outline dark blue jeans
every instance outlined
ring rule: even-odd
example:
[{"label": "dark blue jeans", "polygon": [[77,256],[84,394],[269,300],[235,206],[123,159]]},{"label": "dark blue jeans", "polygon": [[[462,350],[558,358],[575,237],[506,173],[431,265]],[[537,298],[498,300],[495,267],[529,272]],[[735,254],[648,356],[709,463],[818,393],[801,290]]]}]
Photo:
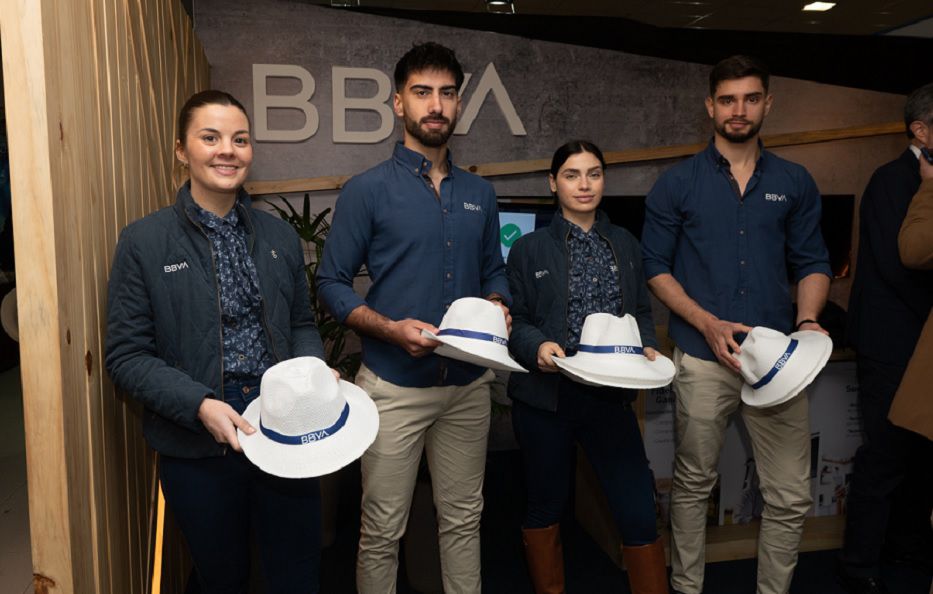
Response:
[{"label": "dark blue jeans", "polygon": [[618,529],[626,546],[649,545],[657,540],[653,475],[649,467],[640,431],[631,405],[632,393],[626,390],[588,387],[561,377],[557,412],[535,408],[516,400],[513,404],[512,414],[513,426],[522,451],[528,496],[524,528],[542,528],[559,522],[569,497],[576,442],[581,445],[602,486]]},{"label": "dark blue jeans", "polygon": [[[208,594],[246,594],[249,583],[251,538],[255,538],[261,561],[267,592],[287,592],[316,594],[319,588],[320,536],[320,496],[318,479],[286,479],[263,473],[242,454],[228,450],[225,456],[196,459],[160,457],[160,478],[166,501],[185,537],[193,558],[195,567],[187,591]],[[225,401],[241,414],[259,392],[258,381],[225,385]]]}]

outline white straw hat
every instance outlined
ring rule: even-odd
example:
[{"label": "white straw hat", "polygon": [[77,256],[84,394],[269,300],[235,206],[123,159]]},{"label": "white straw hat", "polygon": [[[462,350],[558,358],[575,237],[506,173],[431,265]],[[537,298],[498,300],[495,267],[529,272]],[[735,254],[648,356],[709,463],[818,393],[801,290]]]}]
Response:
[{"label": "white straw hat", "polygon": [[659,388],[671,383],[675,373],[673,362],[659,353],[653,362],[644,357],[641,339],[636,319],[629,313],[620,318],[607,313],[596,313],[586,316],[581,333],[580,342],[575,355],[563,358],[553,357],[555,363],[565,375],[579,382],[591,385],[638,389]]},{"label": "white straw hat", "polygon": [[352,383],[337,379],[323,361],[314,357],[298,357],[281,362],[269,368],[262,376],[259,396],[247,406],[243,416],[257,431],[249,436],[238,429],[238,439],[245,454],[257,467],[270,474],[287,478],[308,478],[333,473],[361,456],[375,439],[379,423],[376,406],[366,392]]},{"label": "white straw hat", "polygon": [[733,355],[741,364],[740,371],[746,383],[742,389],[741,398],[745,404],[755,407],[770,407],[786,402],[800,393],[811,383],[826,364],[832,351],[832,340],[824,333],[813,331],[799,331],[788,336],[776,330],[764,327],[754,327],[743,341],[738,355]]},{"label": "white straw hat", "polygon": [[489,300],[472,297],[465,297],[456,300],[452,303],[443,318],[436,335],[428,330],[422,330],[422,336],[441,342],[441,346],[435,349],[436,354],[450,358],[497,370],[519,372],[528,372],[513,360],[508,351],[508,335],[504,313],[500,307]]}]

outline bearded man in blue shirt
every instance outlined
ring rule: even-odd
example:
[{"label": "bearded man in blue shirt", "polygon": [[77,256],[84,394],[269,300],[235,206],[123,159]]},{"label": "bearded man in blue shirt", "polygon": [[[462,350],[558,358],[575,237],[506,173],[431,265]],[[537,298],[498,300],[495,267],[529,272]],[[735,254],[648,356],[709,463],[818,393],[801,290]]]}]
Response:
[{"label": "bearded man in blue shirt", "polygon": [[[729,416],[739,408],[743,381],[734,354],[740,352],[739,340],[755,326],[764,326],[788,333],[795,329],[824,331],[816,321],[827,299],[831,276],[828,255],[820,230],[820,197],[814,181],[804,168],[762,149],[759,130],[772,105],[767,68],[752,57],[732,56],[712,68],[706,106],[714,127],[714,137],[706,149],[663,173],[648,196],[642,241],[644,266],[650,290],[671,310],[669,331],[674,343],[677,445],[671,500],[671,556],[673,589],[684,594],[699,594],[703,587],[707,501],[716,479],[716,470]],[[805,517],[810,507],[810,435],[807,397],[802,396],[768,409],[740,408],[752,443],[764,502],[758,549],[758,594],[783,594],[789,591]],[[797,314],[794,318],[788,269],[796,282]]]},{"label": "bearded man in blue shirt", "polygon": [[[434,489],[444,590],[448,593],[477,594],[481,591],[479,526],[483,504],[482,491],[490,411],[489,388],[494,375],[490,370],[434,355],[437,342],[421,337],[423,328],[437,334],[437,326],[453,300],[468,296],[489,298],[501,306],[510,324],[508,283],[499,245],[499,226],[495,192],[488,182],[452,165],[447,143],[461,109],[459,90],[465,76],[453,52],[433,42],[413,47],[396,65],[394,111],[404,124],[404,136],[390,159],[351,179],[341,192],[316,279],[320,298],[338,320],[361,334],[364,361],[355,382],[371,395],[380,413],[379,434],[362,459],[363,494],[360,543],[357,564],[357,584],[360,594],[395,593],[399,540],[404,533],[422,451],[426,452]],[[364,262],[373,283],[364,299],[353,291],[352,280]]]}]

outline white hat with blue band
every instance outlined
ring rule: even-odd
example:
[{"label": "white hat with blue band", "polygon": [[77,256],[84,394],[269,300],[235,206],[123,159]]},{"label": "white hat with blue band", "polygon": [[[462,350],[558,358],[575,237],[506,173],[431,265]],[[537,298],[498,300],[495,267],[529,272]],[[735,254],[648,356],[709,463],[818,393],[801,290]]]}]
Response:
[{"label": "white hat with blue band", "polygon": [[802,392],[816,377],[826,364],[832,352],[832,340],[824,333],[813,331],[801,331],[786,335],[776,330],[759,326],[752,329],[743,341],[738,355],[733,355],[741,364],[740,371],[745,383],[740,397],[745,404],[755,407],[771,407],[787,402]]},{"label": "white hat with blue band", "polygon": [[620,317],[607,313],[595,313],[587,316],[584,322],[576,354],[565,358],[552,357],[555,363],[565,375],[578,382],[590,385],[637,389],[659,388],[671,383],[675,373],[673,362],[659,353],[653,362],[645,357],[637,321],[630,313]]},{"label": "white hat with blue band", "polygon": [[422,330],[422,336],[443,343],[434,350],[436,354],[450,358],[497,370],[517,372],[528,372],[513,360],[508,351],[508,335],[504,312],[499,306],[489,300],[472,297],[465,297],[456,300],[451,304],[442,320],[437,335],[427,330]]},{"label": "white hat with blue band", "polygon": [[247,406],[242,417],[257,430],[249,436],[238,429],[238,438],[244,453],[251,462],[267,473],[286,478],[308,478],[332,473],[359,458],[374,441],[380,423],[376,406],[366,392],[352,383],[337,379],[324,361],[314,357],[297,357],[279,363],[269,368],[262,376],[259,396]]}]

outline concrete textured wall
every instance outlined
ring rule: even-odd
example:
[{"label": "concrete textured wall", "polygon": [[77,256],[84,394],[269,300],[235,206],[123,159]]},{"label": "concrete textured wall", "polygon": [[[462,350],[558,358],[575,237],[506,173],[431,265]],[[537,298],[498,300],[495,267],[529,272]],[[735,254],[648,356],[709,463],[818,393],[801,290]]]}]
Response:
[{"label": "concrete textured wall", "polygon": [[[512,136],[491,95],[486,101],[468,136],[454,136],[451,146],[458,164],[549,158],[555,148],[571,138],[589,138],[607,151],[701,142],[711,135],[704,104],[709,66],[441,26],[325,8],[291,0],[200,0],[195,3],[195,28],[210,61],[212,86],[233,92],[253,112],[252,64],[295,64],[309,70],[317,87],[311,100],[321,117],[318,134],[301,143],[258,142],[252,179],[270,180],[358,173],[387,157],[401,132],[397,124],[392,137],[378,144],[334,144],[331,135],[331,66],[372,67],[390,75],[398,58],[415,42],[436,40],[455,49],[465,69],[476,77],[463,96],[467,102],[486,63],[493,62],[527,131],[527,136]],[[771,84],[776,103],[762,131],[771,134],[899,121],[902,114],[903,96],[776,77]],[[890,136],[779,149],[775,152],[808,167],[824,194],[861,194],[873,169],[904,150],[905,137]],[[607,194],[644,195],[671,161],[609,168]],[[526,174],[491,179],[500,195],[544,195],[547,191],[544,175]],[[301,127],[304,117],[296,110],[275,110],[269,115],[272,127]],[[370,129],[377,126],[375,114],[351,111],[349,129]],[[269,92],[288,93],[298,90],[295,80],[270,80]],[[313,198],[320,209],[333,204],[336,193],[321,192]],[[834,299],[844,304],[849,282],[842,281],[834,289]],[[370,95],[375,85],[350,85],[350,94]]]}]

